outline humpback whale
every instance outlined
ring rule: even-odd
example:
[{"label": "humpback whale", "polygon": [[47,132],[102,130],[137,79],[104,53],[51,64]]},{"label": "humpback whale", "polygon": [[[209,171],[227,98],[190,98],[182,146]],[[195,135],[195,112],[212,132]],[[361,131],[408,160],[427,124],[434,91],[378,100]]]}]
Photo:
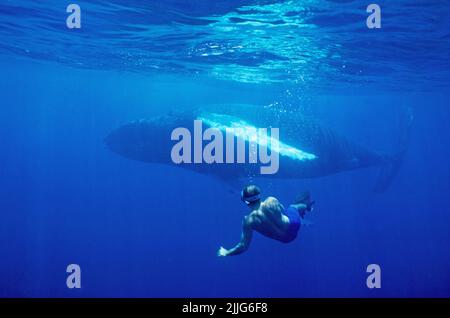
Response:
[{"label": "humpback whale", "polygon": [[283,112],[272,108],[250,105],[216,105],[209,107],[202,107],[194,110],[178,111],[147,119],[130,122],[110,132],[105,139],[105,143],[110,150],[126,158],[140,161],[177,166],[205,174],[217,177],[231,184],[239,179],[258,176],[259,165],[251,164],[204,164],[175,164],[171,159],[171,150],[176,142],[171,139],[171,134],[174,129],[181,127],[192,127],[194,120],[202,120],[203,126],[225,130],[231,127],[240,127],[244,129],[251,127],[279,127],[280,144],[285,145],[279,149],[279,168],[276,174],[261,176],[265,178],[297,179],[321,177],[345,171],[378,166],[382,169],[374,190],[381,192],[387,188],[395,176],[400,166],[406,150],[409,137],[409,127],[413,116],[409,115],[405,125],[405,131],[400,138],[398,150],[393,154],[387,154],[368,149],[349,140],[329,128],[322,126],[312,118],[304,116],[300,113]]}]

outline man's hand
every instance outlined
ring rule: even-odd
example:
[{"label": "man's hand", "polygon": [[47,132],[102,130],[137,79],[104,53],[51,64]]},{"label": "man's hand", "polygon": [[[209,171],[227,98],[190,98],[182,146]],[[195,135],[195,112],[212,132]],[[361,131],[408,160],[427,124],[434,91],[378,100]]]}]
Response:
[{"label": "man's hand", "polygon": [[222,257],[224,257],[228,255],[228,250],[224,249],[226,248],[220,247],[217,253],[217,256]]}]

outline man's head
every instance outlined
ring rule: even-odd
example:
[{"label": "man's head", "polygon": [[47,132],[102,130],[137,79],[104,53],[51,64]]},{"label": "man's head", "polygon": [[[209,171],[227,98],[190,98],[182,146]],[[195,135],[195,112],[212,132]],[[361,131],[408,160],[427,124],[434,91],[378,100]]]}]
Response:
[{"label": "man's head", "polygon": [[250,207],[260,203],[261,199],[261,190],[255,185],[247,185],[241,192],[241,200],[245,203]]}]

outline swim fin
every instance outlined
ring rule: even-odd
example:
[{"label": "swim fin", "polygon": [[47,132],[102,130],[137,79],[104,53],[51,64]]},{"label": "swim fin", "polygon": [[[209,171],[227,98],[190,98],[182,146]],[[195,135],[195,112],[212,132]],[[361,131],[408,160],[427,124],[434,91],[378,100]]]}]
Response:
[{"label": "swim fin", "polygon": [[311,221],[303,218],[301,220],[301,225],[303,226],[310,227],[314,225],[315,224]]},{"label": "swim fin", "polygon": [[311,212],[313,209],[313,207],[312,207],[315,203],[315,201],[311,200],[309,191],[304,191],[298,196],[294,202],[296,203],[294,204],[303,204],[307,206],[306,211]]}]

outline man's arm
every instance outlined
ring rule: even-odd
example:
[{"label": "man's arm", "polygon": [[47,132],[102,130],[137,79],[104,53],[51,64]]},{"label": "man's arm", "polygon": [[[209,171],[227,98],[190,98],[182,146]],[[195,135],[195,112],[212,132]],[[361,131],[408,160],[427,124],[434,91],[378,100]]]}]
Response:
[{"label": "man's arm", "polygon": [[244,218],[243,225],[241,239],[239,243],[233,248],[229,250],[224,249],[226,248],[221,247],[218,252],[218,256],[231,256],[240,254],[246,251],[248,248],[250,244],[252,237],[253,230],[252,229],[251,221],[250,217]]}]

